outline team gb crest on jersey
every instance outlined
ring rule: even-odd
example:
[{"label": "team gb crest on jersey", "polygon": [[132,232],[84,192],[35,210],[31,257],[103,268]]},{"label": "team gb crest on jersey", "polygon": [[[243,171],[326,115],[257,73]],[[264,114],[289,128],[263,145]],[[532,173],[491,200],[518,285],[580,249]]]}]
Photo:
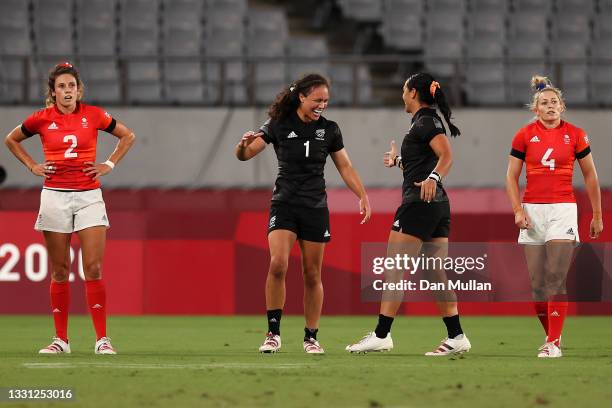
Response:
[{"label": "team gb crest on jersey", "polygon": [[565,134],[564,137],[564,144],[569,145],[570,143],[570,139],[569,135]]},{"label": "team gb crest on jersey", "polygon": [[82,124],[82,128],[88,128],[88,124],[87,119],[86,117],[82,117],[81,124]]},{"label": "team gb crest on jersey", "polygon": [[324,139],[325,133],[325,129],[317,129],[315,132],[316,137],[315,138],[316,140],[320,140],[323,141]]}]

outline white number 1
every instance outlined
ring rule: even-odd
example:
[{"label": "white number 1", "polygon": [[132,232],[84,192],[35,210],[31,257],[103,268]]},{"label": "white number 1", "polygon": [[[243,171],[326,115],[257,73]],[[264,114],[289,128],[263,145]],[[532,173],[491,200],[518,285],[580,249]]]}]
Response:
[{"label": "white number 1", "polygon": [[71,146],[66,150],[64,156],[67,158],[75,158],[77,157],[77,153],[72,151],[77,147],[77,139],[75,135],[67,135],[63,138],[64,143],[70,142]]},{"label": "white number 1", "polygon": [[309,141],[308,141],[304,143],[305,148],[306,146],[305,157],[309,157]]},{"label": "white number 1", "polygon": [[542,165],[549,167],[551,171],[555,170],[555,159],[549,159],[553,151],[553,148],[549,148],[545,153],[542,158],[541,161]]}]

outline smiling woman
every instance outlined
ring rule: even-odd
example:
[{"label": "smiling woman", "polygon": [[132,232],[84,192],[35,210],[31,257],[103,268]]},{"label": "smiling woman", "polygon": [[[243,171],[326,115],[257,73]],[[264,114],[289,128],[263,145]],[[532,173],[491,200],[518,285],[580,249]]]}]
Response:
[{"label": "smiling woman", "polygon": [[249,160],[265,149],[266,145],[272,143],[278,159],[279,172],[274,188],[268,226],[268,237],[271,259],[265,288],[268,325],[268,334],[259,352],[273,353],[281,348],[280,321],[285,301],[285,281],[291,249],[298,240],[301,251],[304,283],[305,333],[303,345],[305,353],[320,354],[325,352],[316,340],[323,301],[323,288],[321,280],[321,272],[324,248],[331,236],[324,177],[326,158],[330,155],[345,183],[359,197],[359,211],[364,216],[362,224],[369,219],[371,212],[368,198],[358,173],[353,167],[344,146],[341,132],[337,124],[321,116],[329,102],[329,82],[322,75],[310,74],[303,77],[280,92],[269,110],[269,120],[256,132],[250,131],[245,133],[235,149],[236,157],[242,161]]}]

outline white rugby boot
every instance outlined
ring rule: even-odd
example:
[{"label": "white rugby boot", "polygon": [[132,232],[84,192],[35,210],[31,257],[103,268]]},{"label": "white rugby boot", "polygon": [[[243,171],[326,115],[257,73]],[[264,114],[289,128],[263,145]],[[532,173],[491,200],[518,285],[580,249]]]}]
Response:
[{"label": "white rugby boot", "polygon": [[270,332],[268,332],[265,340],[263,344],[259,347],[259,351],[263,353],[275,353],[281,349],[281,339],[280,335],[276,335]]},{"label": "white rugby boot", "polygon": [[426,356],[446,356],[451,355],[462,354],[470,351],[471,347],[471,343],[465,334],[461,334],[453,338],[447,338],[443,339],[438,347],[432,351],[425,353]]},{"label": "white rugby boot", "polygon": [[378,338],[375,332],[370,332],[363,337],[360,341],[354,344],[348,345],[345,349],[351,353],[358,353],[379,352],[390,351],[393,347],[393,343],[390,331],[385,338]]},{"label": "white rugby boot", "polygon": [[57,337],[53,337],[52,343],[44,348],[39,350],[39,354],[70,354],[71,352],[70,346],[68,343]]}]

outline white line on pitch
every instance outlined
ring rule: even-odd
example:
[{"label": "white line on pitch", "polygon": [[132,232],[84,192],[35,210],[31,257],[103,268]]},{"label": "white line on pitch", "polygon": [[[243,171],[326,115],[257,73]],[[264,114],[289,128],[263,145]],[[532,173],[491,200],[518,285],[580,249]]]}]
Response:
[{"label": "white line on pitch", "polygon": [[308,364],[292,363],[286,363],[274,365],[268,365],[248,363],[215,363],[193,364],[150,364],[128,363],[98,362],[94,363],[86,362],[78,362],[68,363],[59,362],[57,363],[26,363],[22,364],[23,367],[31,369],[54,369],[87,368],[108,368],[131,369],[188,369],[192,370],[215,369],[296,369],[308,367]]}]

